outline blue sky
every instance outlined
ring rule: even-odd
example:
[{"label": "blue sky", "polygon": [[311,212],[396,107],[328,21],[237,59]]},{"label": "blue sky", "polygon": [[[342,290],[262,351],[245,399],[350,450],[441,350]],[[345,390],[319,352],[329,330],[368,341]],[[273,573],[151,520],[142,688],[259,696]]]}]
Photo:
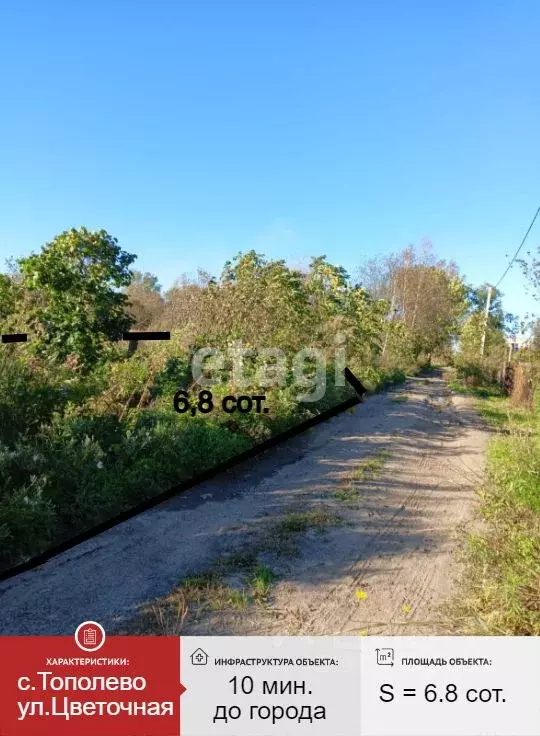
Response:
[{"label": "blue sky", "polygon": [[[538,2],[456,1],[450,3],[403,1],[211,0],[142,3],[117,1],[69,2],[3,2],[0,11],[0,79],[3,99],[0,120],[0,257],[25,255],[68,227],[106,228],[129,251],[140,255],[136,267],[156,273],[164,285],[199,266],[216,273],[233,253],[253,248],[300,265],[321,252],[352,271],[361,260],[429,238],[439,256],[455,260],[470,282],[498,281],[540,202],[540,194]],[[516,267],[504,280],[505,308],[522,314],[534,304],[524,293],[524,280]],[[529,248],[540,246],[539,225],[530,236]]]}]

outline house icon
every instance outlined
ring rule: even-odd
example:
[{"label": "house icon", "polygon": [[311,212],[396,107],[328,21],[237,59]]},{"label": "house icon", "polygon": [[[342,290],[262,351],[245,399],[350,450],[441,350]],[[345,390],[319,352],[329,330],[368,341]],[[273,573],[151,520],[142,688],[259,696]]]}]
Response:
[{"label": "house icon", "polygon": [[191,661],[193,665],[207,665],[208,660],[208,656],[201,648],[197,648],[191,655]]}]

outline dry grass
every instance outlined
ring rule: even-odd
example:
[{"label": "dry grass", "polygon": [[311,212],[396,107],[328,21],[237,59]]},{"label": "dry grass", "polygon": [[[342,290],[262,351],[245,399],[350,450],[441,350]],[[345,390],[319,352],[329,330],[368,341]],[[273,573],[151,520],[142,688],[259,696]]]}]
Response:
[{"label": "dry grass", "polygon": [[299,552],[300,537],[310,529],[322,534],[326,528],[343,524],[343,519],[327,506],[322,505],[315,508],[301,512],[291,511],[280,519],[269,526],[260,545],[261,550],[279,556],[295,557]]},{"label": "dry grass", "polygon": [[272,589],[278,577],[272,568],[258,559],[262,554],[278,557],[293,557],[299,553],[300,537],[310,529],[322,534],[327,527],[341,524],[343,519],[325,505],[301,512],[292,511],[262,528],[257,538],[252,538],[250,550],[242,550],[221,558],[210,570],[184,579],[171,593],[142,606],[136,615],[116,632],[120,634],[157,635],[178,635],[185,632],[187,627],[203,627],[205,633],[214,633],[230,626],[236,616],[246,617],[258,610],[267,608]]},{"label": "dry grass", "polygon": [[407,395],[403,394],[396,396],[391,399],[392,403],[399,404],[403,403],[407,403],[409,399]]},{"label": "dry grass", "polygon": [[388,451],[381,450],[372,456],[358,462],[353,469],[349,472],[344,480],[341,488],[334,493],[334,498],[348,505],[354,505],[358,499],[361,488],[358,484],[364,481],[375,478],[379,475],[389,455]]},{"label": "dry grass", "polygon": [[532,369],[517,363],[514,366],[512,382],[512,390],[510,396],[510,403],[514,406],[532,409],[533,405],[533,394],[534,394],[532,382]]}]

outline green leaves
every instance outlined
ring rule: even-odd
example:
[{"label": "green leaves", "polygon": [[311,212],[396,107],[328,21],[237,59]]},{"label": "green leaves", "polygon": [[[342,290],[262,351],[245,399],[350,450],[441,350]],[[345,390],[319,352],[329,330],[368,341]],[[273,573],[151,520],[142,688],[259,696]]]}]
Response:
[{"label": "green leaves", "polygon": [[43,247],[41,253],[18,260],[22,278],[22,284],[28,291],[39,291],[40,299],[31,310],[30,319],[41,327],[41,334],[35,346],[38,353],[60,362],[75,355],[77,367],[86,370],[94,366],[104,353],[106,340],[117,340],[134,322],[127,312],[127,297],[117,289],[130,285],[131,277],[129,267],[137,257],[121,250],[116,239],[103,230],[92,232],[82,228],[65,231]]}]

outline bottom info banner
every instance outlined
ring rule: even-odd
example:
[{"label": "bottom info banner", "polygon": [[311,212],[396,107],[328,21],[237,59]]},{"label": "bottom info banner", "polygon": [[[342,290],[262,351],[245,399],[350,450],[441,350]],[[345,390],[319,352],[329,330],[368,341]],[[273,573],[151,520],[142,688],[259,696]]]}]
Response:
[{"label": "bottom info banner", "polygon": [[266,736],[270,734],[324,734],[328,736],[540,736],[540,639],[532,637],[152,637],[108,636],[98,622],[83,622],[72,637],[0,637],[0,736],[226,736]]}]

